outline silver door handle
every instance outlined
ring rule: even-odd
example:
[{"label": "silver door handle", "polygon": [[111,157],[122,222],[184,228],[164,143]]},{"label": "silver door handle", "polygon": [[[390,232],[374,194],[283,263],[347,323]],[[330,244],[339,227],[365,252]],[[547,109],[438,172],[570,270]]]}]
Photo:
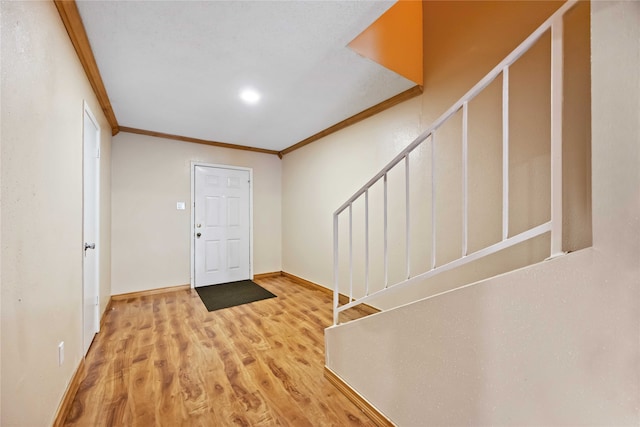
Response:
[{"label": "silver door handle", "polygon": [[92,244],[86,243],[85,242],[84,248],[85,252],[87,249],[95,249],[95,243],[90,243]]}]

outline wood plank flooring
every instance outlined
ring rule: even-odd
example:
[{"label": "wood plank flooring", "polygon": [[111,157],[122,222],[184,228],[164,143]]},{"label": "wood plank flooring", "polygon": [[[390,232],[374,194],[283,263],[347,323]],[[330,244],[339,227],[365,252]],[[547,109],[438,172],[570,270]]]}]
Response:
[{"label": "wood plank flooring", "polygon": [[74,426],[373,426],[372,422],[324,378],[324,328],[331,324],[331,295],[304,287],[284,277],[272,277],[255,281],[278,297],[208,313],[195,291],[188,290],[116,301],[106,315],[104,328],[97,336],[86,358],[87,375],[80,386],[64,425]]}]

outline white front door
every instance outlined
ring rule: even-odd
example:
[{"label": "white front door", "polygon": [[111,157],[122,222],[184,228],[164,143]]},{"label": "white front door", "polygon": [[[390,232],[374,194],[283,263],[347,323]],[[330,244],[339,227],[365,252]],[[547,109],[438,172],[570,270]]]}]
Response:
[{"label": "white front door", "polygon": [[250,279],[251,269],[250,229],[251,225],[250,208],[250,171],[245,169],[230,169],[219,167],[195,166],[194,189],[195,204],[194,211],[194,283],[196,287]]},{"label": "white front door", "polygon": [[99,201],[99,143],[100,139],[99,128],[95,119],[85,104],[83,126],[83,244],[84,248],[83,267],[83,354],[86,354],[99,328],[98,257],[98,240],[99,230],[98,223]]}]

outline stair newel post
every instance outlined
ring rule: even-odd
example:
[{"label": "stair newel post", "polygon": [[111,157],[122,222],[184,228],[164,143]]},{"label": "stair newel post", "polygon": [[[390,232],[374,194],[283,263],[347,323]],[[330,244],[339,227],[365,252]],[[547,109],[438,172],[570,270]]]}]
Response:
[{"label": "stair newel post", "polygon": [[333,218],[333,243],[334,263],[333,267],[334,273],[334,282],[333,305],[333,324],[336,325],[338,324],[338,318],[339,314],[338,310],[339,296],[339,261],[338,228],[338,213],[334,213]]}]

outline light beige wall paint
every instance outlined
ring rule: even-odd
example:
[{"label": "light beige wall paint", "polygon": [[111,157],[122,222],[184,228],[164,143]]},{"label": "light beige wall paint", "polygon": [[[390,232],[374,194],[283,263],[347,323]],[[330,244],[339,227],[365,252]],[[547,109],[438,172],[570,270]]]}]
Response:
[{"label": "light beige wall paint", "polygon": [[640,77],[636,70],[640,69],[640,4],[636,2],[593,2],[592,7],[592,161],[593,247],[443,295],[327,330],[327,365],[397,424],[403,426],[444,425],[638,425],[640,421]]},{"label": "light beige wall paint", "polygon": [[[327,286],[332,284],[332,212],[467,91],[562,4],[558,2],[425,2],[425,86],[423,96],[402,104],[285,156],[283,162],[283,264],[284,270]],[[511,69],[510,214],[510,236],[549,220],[549,98],[550,36],[546,36]],[[571,225],[564,234],[565,250],[575,250],[591,245],[589,196],[589,156],[588,3],[569,13],[566,32],[573,42],[566,60],[572,83],[566,90],[565,181],[565,222]],[[501,83],[499,79],[469,105],[469,253],[501,240],[502,159]],[[437,264],[441,265],[460,256],[462,235],[461,160],[461,113],[438,131],[436,148]],[[544,235],[528,244],[518,246],[453,272],[446,273],[419,286],[372,303],[381,307],[390,307],[540,261],[549,256],[549,237]],[[410,155],[411,181],[411,257],[412,275],[429,270],[431,255],[431,155],[429,141]],[[404,168],[402,164],[389,174],[389,284],[405,279],[405,221]],[[370,191],[370,290],[383,288],[383,256],[382,181]],[[356,295],[362,294],[364,279],[364,204],[362,200],[354,203],[354,287]],[[348,213],[340,218],[341,292],[348,292]]]},{"label": "light beige wall paint", "polygon": [[[112,159],[112,267],[113,295],[190,283],[190,216],[191,182],[190,173],[191,161],[247,167],[253,169],[254,254],[254,274],[277,271],[281,271],[281,160],[274,155],[222,148],[127,133],[120,133],[113,138]],[[184,201],[188,208],[182,211],[176,210],[177,201]]]},{"label": "light beige wall paint", "polygon": [[403,149],[405,145],[420,133],[420,98],[415,98],[367,120],[365,125],[352,126],[284,156],[283,163],[283,270],[323,285],[330,285],[332,281],[332,212],[392,158]]},{"label": "light beige wall paint", "polygon": [[[109,162],[110,129],[89,84],[53,2],[2,2],[1,89],[1,151],[1,225],[2,247],[0,257],[2,289],[1,361],[2,383],[2,418],[0,422],[3,426],[50,425],[65,390],[82,357],[82,155],[83,99],[87,102],[99,122],[102,134],[101,193],[101,223],[102,241],[100,283],[103,309],[110,291],[109,195],[110,191]],[[65,361],[58,367],[58,344],[65,341]]]}]

